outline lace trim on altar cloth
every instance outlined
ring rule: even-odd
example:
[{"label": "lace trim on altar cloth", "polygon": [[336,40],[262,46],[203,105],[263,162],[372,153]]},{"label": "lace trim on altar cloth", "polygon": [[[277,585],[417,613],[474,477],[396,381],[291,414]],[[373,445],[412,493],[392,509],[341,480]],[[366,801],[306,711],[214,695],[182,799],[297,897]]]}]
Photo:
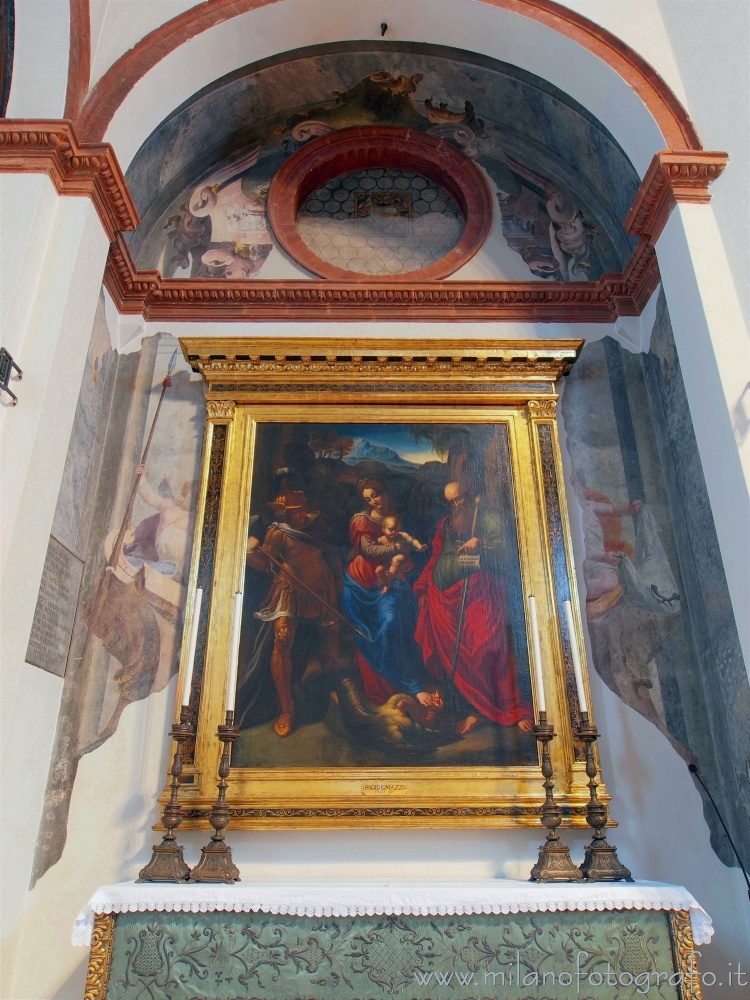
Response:
[{"label": "lace trim on altar cloth", "polygon": [[655,882],[570,884],[540,884],[501,879],[469,882],[412,884],[406,883],[348,883],[344,882],[296,883],[257,882],[243,885],[144,884],[124,883],[99,888],[76,918],[72,936],[73,945],[89,946],[95,914],[145,912],[249,912],[312,917],[345,917],[391,915],[437,916],[567,911],[646,910],[689,911],[695,945],[709,944],[714,931],[710,917],[684,887]]}]

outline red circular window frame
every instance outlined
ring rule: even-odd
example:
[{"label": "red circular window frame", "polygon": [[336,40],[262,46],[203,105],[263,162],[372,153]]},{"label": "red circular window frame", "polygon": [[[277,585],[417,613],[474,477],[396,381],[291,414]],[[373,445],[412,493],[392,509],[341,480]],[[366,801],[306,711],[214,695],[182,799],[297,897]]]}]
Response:
[{"label": "red circular window frame", "polygon": [[[306,269],[323,278],[351,282],[407,282],[435,280],[449,276],[470,260],[483,244],[491,228],[493,205],[490,193],[478,167],[452,144],[419,131],[389,126],[358,126],[336,131],[310,141],[282,165],[271,183],[267,201],[268,220],[274,235],[285,252]],[[443,257],[426,267],[400,274],[379,277],[351,271],[329,264],[316,255],[305,243],[297,231],[296,220],[300,207],[312,192],[331,179],[356,171],[379,167],[387,167],[412,171],[421,174],[444,188],[456,203],[464,219],[464,232],[455,246]]]}]

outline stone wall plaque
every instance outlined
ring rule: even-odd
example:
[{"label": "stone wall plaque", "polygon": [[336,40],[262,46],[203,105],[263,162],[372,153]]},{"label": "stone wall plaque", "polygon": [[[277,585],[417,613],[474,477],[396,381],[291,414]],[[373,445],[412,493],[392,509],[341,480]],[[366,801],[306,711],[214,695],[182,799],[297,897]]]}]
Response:
[{"label": "stone wall plaque", "polygon": [[50,537],[25,660],[29,663],[59,676],[64,676],[75,616],[83,570],[83,561],[59,542],[55,537]]}]

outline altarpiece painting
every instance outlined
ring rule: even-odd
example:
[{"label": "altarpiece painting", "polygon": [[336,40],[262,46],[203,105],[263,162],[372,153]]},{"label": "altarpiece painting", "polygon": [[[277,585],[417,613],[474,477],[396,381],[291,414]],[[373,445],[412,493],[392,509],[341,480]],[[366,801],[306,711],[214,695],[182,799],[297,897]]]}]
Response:
[{"label": "altarpiece painting", "polygon": [[[345,348],[332,341],[250,342],[189,339],[181,342],[185,358],[207,381],[207,429],[191,586],[204,592],[188,706],[197,728],[181,794],[187,825],[202,825],[213,797],[219,748],[215,732],[229,706],[241,731],[232,751],[229,799],[235,827],[535,825],[541,796],[538,748],[531,730],[543,695],[558,734],[552,751],[566,822],[581,824],[587,795],[583,765],[571,738],[578,707],[563,601],[576,599],[555,425],[556,381],[571,369],[579,342],[451,345],[445,342],[360,342]],[[544,693],[533,664],[531,596],[536,600]]]}]

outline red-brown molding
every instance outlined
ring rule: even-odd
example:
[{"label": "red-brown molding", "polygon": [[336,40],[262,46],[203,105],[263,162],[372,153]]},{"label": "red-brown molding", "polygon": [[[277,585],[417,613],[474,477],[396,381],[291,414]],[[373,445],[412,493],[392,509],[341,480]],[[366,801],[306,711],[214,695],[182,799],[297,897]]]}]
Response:
[{"label": "red-brown molding", "polygon": [[69,121],[0,120],[0,172],[45,172],[62,195],[91,197],[111,242],[104,282],[120,312],[140,314],[149,320],[277,321],[374,320],[507,320],[553,322],[611,322],[619,315],[639,315],[658,283],[659,275],[653,244],[661,230],[653,220],[665,220],[676,201],[708,201],[707,185],[723,170],[726,154],[665,153],[655,158],[628,218],[637,220],[631,231],[643,234],[622,275],[606,274],[596,282],[565,283],[536,281],[519,282],[387,280],[357,281],[307,280],[238,282],[164,279],[157,271],[137,271],[121,232],[137,228],[139,217],[111,145],[79,143]]},{"label": "red-brown molding", "polygon": [[70,31],[67,88],[64,117],[73,121],[77,118],[87,94],[90,82],[91,54],[90,0],[70,0]]},{"label": "red-brown molding", "polygon": [[653,244],[658,239],[673,209],[678,202],[705,203],[710,201],[709,186],[724,170],[729,158],[726,152],[666,150],[655,154],[624,222],[624,227],[631,235],[647,237]]},{"label": "red-brown molding", "polygon": [[611,298],[616,308],[617,314],[621,316],[640,315],[659,283],[660,277],[656,253],[653,245],[643,237],[638,243],[625,268],[622,276],[604,275],[600,280],[606,292]]},{"label": "red-brown molding", "polygon": [[120,231],[134,230],[139,223],[139,216],[113,149],[109,144],[79,144],[71,122],[56,120],[0,119],[0,172],[25,173],[47,173],[60,195],[89,197],[93,202],[111,242]]},{"label": "red-brown molding", "polygon": [[[481,247],[492,226],[493,202],[483,176],[472,160],[450,143],[418,131],[392,126],[367,125],[341,129],[309,142],[282,164],[271,182],[267,202],[269,224],[282,248],[304,268],[322,277],[338,281],[370,284],[432,281],[449,276],[469,261]],[[462,213],[465,223],[464,231],[455,246],[440,259],[421,269],[384,278],[356,274],[324,261],[308,247],[297,230],[297,214],[304,201],[316,188],[343,174],[376,167],[388,167],[420,173],[442,186],[451,196]]]},{"label": "red-brown molding", "polygon": [[231,282],[222,280],[185,280],[163,279],[156,271],[137,271],[122,236],[111,246],[104,282],[119,312],[136,313],[151,321],[384,321],[388,320],[441,321],[614,322],[618,315],[639,315],[659,280],[658,269],[653,247],[642,239],[622,275],[605,275],[596,282],[565,283],[540,281],[518,282],[483,281],[379,282],[371,283],[305,280]]},{"label": "red-brown molding", "polygon": [[[129,247],[122,236],[118,235],[117,239],[110,246],[104,277],[104,285],[108,290],[119,312],[129,314],[144,314],[153,295],[158,292],[164,280],[158,271],[138,271],[133,262]],[[193,283],[183,282],[184,286]]]},{"label": "red-brown molding", "polygon": [[[701,149],[701,143],[689,117],[671,89],[644,59],[614,35],[585,17],[550,0],[479,0],[479,2],[507,10],[536,21],[573,40],[607,64],[638,94],[658,125],[667,146],[674,148]],[[206,0],[156,28],[115,62],[90,92],[76,121],[81,137],[87,141],[101,141],[112,118],[138,81],[173,50],[192,38],[227,20],[252,10],[267,6],[279,0]]]}]

